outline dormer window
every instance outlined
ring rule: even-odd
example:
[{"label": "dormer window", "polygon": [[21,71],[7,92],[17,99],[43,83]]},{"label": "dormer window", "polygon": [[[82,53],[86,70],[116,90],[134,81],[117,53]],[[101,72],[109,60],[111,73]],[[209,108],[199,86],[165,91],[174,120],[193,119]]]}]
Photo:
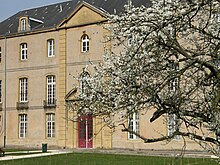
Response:
[{"label": "dormer window", "polygon": [[26,18],[22,18],[21,20],[20,18],[20,31],[25,31],[26,30],[27,22]]}]

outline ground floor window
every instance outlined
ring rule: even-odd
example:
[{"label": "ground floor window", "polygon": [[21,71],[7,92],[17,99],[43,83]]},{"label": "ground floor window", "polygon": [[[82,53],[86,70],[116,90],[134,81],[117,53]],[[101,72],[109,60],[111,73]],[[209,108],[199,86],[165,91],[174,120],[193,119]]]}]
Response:
[{"label": "ground floor window", "polygon": [[[176,130],[177,132],[178,126],[178,120],[176,115],[174,114],[168,114],[168,136],[174,135],[173,134]],[[174,139],[177,139],[175,140],[179,139],[179,136],[174,136]]]},{"label": "ground floor window", "polygon": [[[129,117],[129,121],[128,122],[129,126],[129,130],[134,131],[132,132],[137,132],[138,134],[139,130],[139,117],[138,113],[134,112],[136,113],[131,114]],[[131,139],[137,139],[138,137],[134,134],[132,133],[128,133],[128,138]]]},{"label": "ground floor window", "polygon": [[55,114],[46,114],[46,128],[47,138],[51,138],[55,137]]},{"label": "ground floor window", "polygon": [[27,115],[25,114],[20,114],[19,117],[19,138],[25,138],[27,134]]}]

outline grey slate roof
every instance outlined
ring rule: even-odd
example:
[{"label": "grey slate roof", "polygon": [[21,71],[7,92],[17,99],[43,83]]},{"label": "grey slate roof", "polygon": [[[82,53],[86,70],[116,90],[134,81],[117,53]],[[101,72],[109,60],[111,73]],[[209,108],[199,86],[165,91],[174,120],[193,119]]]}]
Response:
[{"label": "grey slate roof", "polygon": [[[127,4],[128,0],[70,0],[72,1],[67,1],[60,3],[50,5],[31,9],[21,11],[0,23],[0,36],[3,36],[7,34],[14,34],[18,33],[19,19],[20,18],[24,16],[28,16],[31,21],[30,20],[31,27],[31,31],[39,30],[48,29],[58,26],[61,22],[70,16],[81,3],[85,2],[100,10],[109,14],[117,14],[124,11],[124,5]],[[150,0],[132,0],[132,4],[135,6],[139,6],[143,5],[148,6],[151,4]]]}]

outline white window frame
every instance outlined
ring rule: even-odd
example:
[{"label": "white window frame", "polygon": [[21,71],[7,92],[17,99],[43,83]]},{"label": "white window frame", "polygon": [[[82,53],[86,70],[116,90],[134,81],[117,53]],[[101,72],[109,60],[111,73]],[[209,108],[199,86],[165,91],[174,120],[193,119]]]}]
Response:
[{"label": "white window frame", "polygon": [[135,39],[133,35],[132,35],[128,37],[127,43],[128,47],[131,47],[134,43]]},{"label": "white window frame", "polygon": [[169,86],[168,84],[169,92],[172,93],[176,92],[178,88],[178,82],[179,84],[178,80],[179,82],[178,78],[174,78],[170,80],[169,81]]},{"label": "white window frame", "polygon": [[212,14],[212,19],[218,23],[220,23],[220,13],[218,12]]},{"label": "white window frame", "polygon": [[20,59],[23,60],[27,60],[27,54],[28,52],[27,43],[24,43],[20,44]]},{"label": "white window frame", "polygon": [[[178,124],[178,120],[176,115],[174,114],[168,114],[168,120],[167,118],[168,122],[167,121],[168,125],[168,136],[174,135],[173,134],[176,130],[177,132],[178,126],[179,128]],[[179,136],[174,136],[174,138],[172,139],[178,140],[179,138]]]},{"label": "white window frame", "polygon": [[25,138],[27,135],[27,114],[20,114],[19,117],[19,138]]},{"label": "white window frame", "polygon": [[51,113],[47,113],[49,114],[46,114],[46,137],[49,138],[54,138],[55,136],[55,114]]},{"label": "white window frame", "polygon": [[80,94],[85,95],[89,94],[88,93],[88,92],[85,87],[88,82],[89,77],[90,79],[90,75],[86,70],[85,72],[85,68],[84,67],[83,71],[80,76],[81,77],[80,86],[81,91]]},{"label": "white window frame", "polygon": [[[172,94],[178,90],[179,86],[179,78],[174,76],[177,74],[176,73],[172,73],[172,72],[176,72],[179,71],[179,63],[177,63],[171,62],[170,71],[171,71],[171,78],[168,83],[168,90],[170,94]],[[173,75],[174,77],[172,78]]]},{"label": "white window frame", "polygon": [[[129,130],[134,131],[132,132],[137,132],[138,134],[139,130],[139,114],[136,112],[135,112],[129,116],[128,127],[129,125]],[[129,132],[128,133],[128,139],[130,140],[134,140],[139,138],[136,136],[136,135]]]},{"label": "white window frame", "polygon": [[20,21],[20,29],[21,31],[25,31],[26,29],[26,18],[22,18]]},{"label": "white window frame", "polygon": [[54,39],[51,39],[47,40],[48,56],[49,57],[54,57],[55,55],[55,40]]},{"label": "white window frame", "polygon": [[47,104],[50,105],[54,105],[55,103],[55,99],[56,85],[56,77],[54,75],[51,75],[47,76]]},{"label": "white window frame", "polygon": [[88,52],[89,50],[89,36],[85,34],[86,35],[83,35],[81,39],[82,41],[81,45],[82,43],[81,47],[82,45],[82,50],[80,50],[84,53]]},{"label": "white window frame", "polygon": [[28,102],[28,78],[20,78],[19,81],[19,92],[20,90],[19,95],[20,102]]}]

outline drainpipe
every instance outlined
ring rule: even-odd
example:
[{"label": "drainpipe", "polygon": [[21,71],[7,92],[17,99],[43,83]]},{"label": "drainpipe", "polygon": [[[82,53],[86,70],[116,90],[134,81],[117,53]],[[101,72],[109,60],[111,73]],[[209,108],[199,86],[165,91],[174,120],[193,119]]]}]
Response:
[{"label": "drainpipe", "polygon": [[6,93],[6,88],[7,80],[6,82],[7,78],[7,73],[6,60],[7,46],[7,38],[5,34],[5,38],[4,51],[4,80],[5,78],[4,87],[4,91],[5,89],[4,96],[4,149],[6,146],[6,106],[7,108],[6,103],[7,103],[6,101],[6,97],[7,91]]}]

